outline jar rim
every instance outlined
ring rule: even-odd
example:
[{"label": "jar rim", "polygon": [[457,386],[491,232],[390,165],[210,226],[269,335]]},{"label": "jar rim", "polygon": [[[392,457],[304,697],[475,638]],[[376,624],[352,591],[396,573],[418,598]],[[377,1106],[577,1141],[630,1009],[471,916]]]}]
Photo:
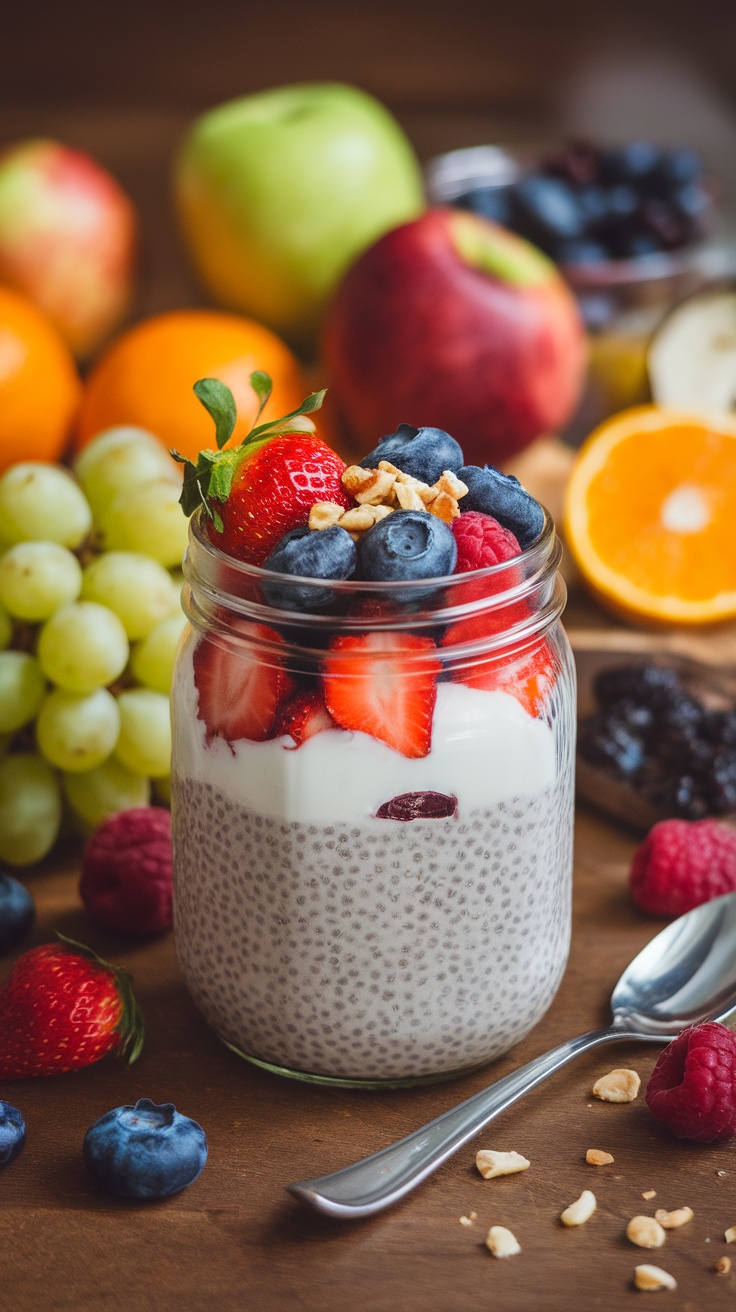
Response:
[{"label": "jar rim", "polygon": [[[199,511],[191,518],[188,548],[184,560],[184,572],[188,586],[184,609],[198,628],[213,626],[223,632],[236,627],[228,622],[227,616],[287,631],[289,645],[299,646],[299,634],[321,634],[392,631],[420,632],[495,612],[512,616],[516,602],[531,602],[521,618],[506,623],[500,630],[470,644],[473,650],[507,646],[510,640],[522,642],[547,629],[559,618],[566,600],[566,590],[556,571],[562,552],[551,515],[545,510],[542,531],[530,546],[507,562],[452,575],[426,579],[383,582],[356,580],[328,580],[284,574],[236,559],[221,551],[204,533]],[[300,610],[280,609],[255,598],[261,596],[261,584],[272,582],[283,585],[285,579],[301,589],[323,590],[327,585],[337,601],[381,599],[396,603],[383,614],[346,613],[335,608]],[[419,593],[425,594],[426,609],[406,609]],[[441,599],[439,607],[427,604],[433,593]]]}]

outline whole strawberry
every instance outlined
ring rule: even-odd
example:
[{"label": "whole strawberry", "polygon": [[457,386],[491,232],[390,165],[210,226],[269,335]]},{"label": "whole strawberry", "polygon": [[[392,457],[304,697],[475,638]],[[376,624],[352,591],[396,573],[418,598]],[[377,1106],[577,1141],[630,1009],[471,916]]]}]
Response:
[{"label": "whole strawberry", "polygon": [[237,415],[231,390],[218,380],[207,378],[194,384],[195,394],[215,420],[217,451],[200,451],[196,466],[173,450],[171,454],[185,466],[181,505],[188,516],[201,507],[204,515],[204,529],[211,542],[228,556],[260,566],[287,531],[307,524],[311,507],[318,501],[334,502],[348,509],[351,503],[340,482],[346,464],[314,432],[308,415],[321,407],[325,391],[311,394],[294,413],[260,426],[257,421],[271,393],[271,379],[258,370],[249,378],[261,404],[253,427],[239,447],[223,449],[232,434]]},{"label": "whole strawberry", "polygon": [[36,947],[19,958],[0,992],[0,1079],[8,1080],[59,1074],[91,1065],[115,1049],[131,1064],[139,1056],[144,1040],[143,1019],[126,972],[101,960],[90,950],[59,935],[60,942]]}]

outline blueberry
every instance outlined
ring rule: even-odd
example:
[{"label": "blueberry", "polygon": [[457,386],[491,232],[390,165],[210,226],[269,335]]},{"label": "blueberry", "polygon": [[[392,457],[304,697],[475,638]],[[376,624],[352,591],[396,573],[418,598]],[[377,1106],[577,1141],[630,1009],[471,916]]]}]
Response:
[{"label": "blueberry", "polygon": [[84,1157],[90,1170],[105,1188],[118,1196],[145,1199],[162,1198],[178,1192],[193,1182],[200,1174],[207,1160],[207,1141],[203,1130],[197,1122],[178,1113],[172,1104],[157,1105],[144,1097],[133,1106],[117,1107],[98,1119],[87,1131],[84,1141]]},{"label": "blueberry", "polygon": [[593,265],[609,259],[607,248],[600,242],[583,238],[578,240],[559,243],[556,249],[556,257],[559,263],[566,265]]},{"label": "blueberry", "polygon": [[[269,554],[264,563],[264,568],[279,574],[318,579],[342,580],[351,577],[355,572],[357,557],[355,544],[349,533],[341,527],[336,525],[323,530],[311,530],[304,525],[286,533]],[[316,587],[310,584],[284,583],[268,580],[261,584],[268,605],[278,608],[305,612],[327,608],[334,600],[334,589]]]},{"label": "blueberry", "polygon": [[457,560],[457,546],[452,530],[442,521],[424,511],[398,510],[378,522],[361,537],[358,546],[358,560],[360,577],[368,581],[381,582],[437,578],[452,574]]},{"label": "blueberry", "polygon": [[395,465],[405,473],[430,485],[434,484],[445,470],[457,471],[462,465],[464,458],[462,450],[456,440],[443,430],[429,427],[416,428],[408,424],[401,424],[396,431],[381,438],[377,447],[366,456],[360,463],[363,468],[375,468],[382,459]]},{"label": "blueberry", "polygon": [[579,750],[584,759],[625,779],[634,775],[644,766],[645,752],[643,740],[624,723],[611,715],[595,715],[580,725]]},{"label": "blueberry", "polygon": [[10,951],[29,931],[35,918],[35,904],[29,891],[22,883],[11,876],[0,872],[0,954]]},{"label": "blueberry", "polygon": [[458,477],[469,489],[461,504],[463,511],[476,511],[491,515],[514,534],[525,551],[538,537],[544,525],[544,512],[541,506],[522,486],[514,476],[504,474],[492,467],[466,466],[458,470]]},{"label": "blueberry", "polygon": [[454,204],[469,211],[507,227],[511,218],[511,208],[509,191],[508,187],[498,186],[478,186],[457,198]]},{"label": "blueberry", "polygon": [[697,182],[703,174],[703,158],[695,151],[680,147],[675,147],[664,151],[656,169],[656,178],[665,184],[679,186]]},{"label": "blueberry", "polygon": [[593,688],[598,702],[604,706],[612,706],[619,701],[626,700],[650,706],[656,713],[665,708],[682,690],[677,672],[671,667],[652,664],[637,663],[620,665],[602,670],[594,679]]},{"label": "blueberry", "polygon": [[516,184],[513,190],[513,213],[514,227],[525,236],[546,248],[551,239],[573,239],[582,236],[585,225],[585,217],[574,190],[565,182],[558,178],[539,175],[529,175]]},{"label": "blueberry", "polygon": [[637,182],[652,175],[661,163],[662,153],[658,147],[647,141],[634,141],[623,147],[603,152],[601,163],[601,173],[608,181]]},{"label": "blueberry", "polygon": [[0,1100],[0,1170],[10,1164],[21,1152],[25,1144],[26,1132],[24,1120],[20,1111],[10,1104]]}]

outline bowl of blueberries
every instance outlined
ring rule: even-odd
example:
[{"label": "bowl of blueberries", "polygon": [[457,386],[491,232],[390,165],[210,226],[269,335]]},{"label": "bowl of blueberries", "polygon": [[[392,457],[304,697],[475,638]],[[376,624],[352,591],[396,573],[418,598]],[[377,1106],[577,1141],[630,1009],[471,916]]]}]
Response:
[{"label": "bowl of blueberries", "polygon": [[554,152],[511,150],[489,145],[453,151],[433,159],[427,167],[427,190],[431,203],[460,207],[500,223],[533,243],[557,263],[577,297],[591,343],[589,386],[566,438],[576,443],[598,422],[619,409],[648,400],[646,357],[649,340],[669,310],[685,297],[736,272],[733,244],[719,232],[718,186],[698,152],[682,146],[662,146],[642,140],[611,147],[573,139]]}]

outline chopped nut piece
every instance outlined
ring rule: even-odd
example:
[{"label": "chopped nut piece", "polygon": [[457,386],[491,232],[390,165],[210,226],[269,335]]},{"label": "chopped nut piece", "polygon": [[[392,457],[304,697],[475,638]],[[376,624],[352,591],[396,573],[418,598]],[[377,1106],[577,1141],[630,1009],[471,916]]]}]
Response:
[{"label": "chopped nut piece", "polygon": [[360,503],[379,503],[389,498],[392,492],[396,476],[384,471],[369,469],[356,465],[350,465],[344,471],[341,479],[344,489]]},{"label": "chopped nut piece", "polygon": [[472,1219],[468,1216],[463,1215],[459,1219],[461,1225],[468,1227],[473,1225]]},{"label": "chopped nut piece", "polygon": [[736,1242],[736,1226],[732,1226],[726,1230],[724,1234],[725,1242],[729,1244],[735,1242]]},{"label": "chopped nut piece", "polygon": [[372,527],[376,520],[374,512],[375,507],[367,505],[361,505],[344,512],[340,518],[339,525],[348,531],[355,532],[363,532]]},{"label": "chopped nut piece", "polygon": [[657,1248],[663,1245],[666,1239],[666,1233],[659,1221],[652,1217],[640,1215],[631,1219],[626,1228],[626,1236],[634,1245],[645,1248]]},{"label": "chopped nut piece", "polygon": [[730,1257],[724,1255],[718,1259],[714,1266],[716,1273],[720,1275],[725,1275],[729,1274],[732,1268],[732,1262]]},{"label": "chopped nut piece", "polygon": [[529,1168],[531,1162],[515,1151],[510,1152],[487,1150],[480,1150],[476,1156],[476,1166],[481,1175],[486,1179],[491,1179],[499,1176],[511,1174],[523,1171]]},{"label": "chopped nut piece", "polygon": [[673,1290],[677,1288],[676,1280],[670,1274],[655,1266],[646,1264],[637,1266],[634,1273],[634,1284],[637,1289],[648,1291],[652,1291],[664,1289]]},{"label": "chopped nut piece", "polygon": [[582,1225],[590,1219],[597,1207],[597,1201],[595,1195],[589,1190],[584,1190],[578,1199],[561,1213],[560,1219],[563,1225],[570,1227]]},{"label": "chopped nut piece", "polygon": [[431,514],[448,524],[461,513],[456,500],[446,492],[440,492],[425,506],[422,507]]},{"label": "chopped nut piece", "polygon": [[322,530],[334,526],[338,522],[345,512],[344,506],[329,502],[317,502],[310,509],[308,525],[311,530]]},{"label": "chopped nut piece", "polygon": [[643,1200],[649,1201],[657,1196],[657,1191],[652,1189],[644,1191],[641,1196]]},{"label": "chopped nut piece", "polygon": [[726,1170],[719,1169],[715,1171],[716,1176],[720,1178],[725,1178],[727,1174]]},{"label": "chopped nut piece", "polygon": [[462,499],[468,492],[468,488],[456,475],[453,471],[445,470],[437,481],[434,486],[434,490],[439,493],[446,493],[456,501]]},{"label": "chopped nut piece", "polygon": [[521,1247],[512,1232],[504,1226],[493,1226],[489,1229],[485,1244],[495,1258],[504,1258],[521,1253]]},{"label": "chopped nut piece", "polygon": [[425,510],[424,504],[416,490],[408,485],[397,480],[395,484],[395,495],[400,508],[407,510]]},{"label": "chopped nut piece", "polygon": [[597,1166],[607,1165],[614,1163],[614,1157],[609,1153],[603,1150],[593,1149],[587,1149],[585,1161],[590,1165]]},{"label": "chopped nut piece", "polygon": [[618,1103],[631,1102],[637,1097],[640,1086],[640,1077],[635,1071],[623,1068],[616,1068],[598,1080],[593,1086],[592,1093],[598,1098],[605,1101]]},{"label": "chopped nut piece", "polygon": [[669,1212],[664,1209],[657,1209],[655,1212],[655,1219],[665,1230],[678,1228],[684,1225],[693,1219],[694,1213],[692,1209],[688,1206],[684,1206]]},{"label": "chopped nut piece", "polygon": [[477,1218],[477,1213],[474,1211],[470,1211],[469,1216],[470,1220],[474,1222]]}]

